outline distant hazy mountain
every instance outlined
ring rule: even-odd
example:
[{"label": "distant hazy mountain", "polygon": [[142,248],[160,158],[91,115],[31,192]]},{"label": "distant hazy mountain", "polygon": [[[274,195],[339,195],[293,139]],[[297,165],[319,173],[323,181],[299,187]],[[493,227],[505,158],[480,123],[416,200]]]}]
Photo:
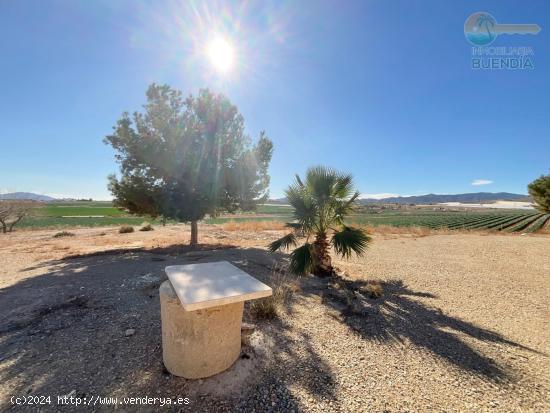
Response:
[{"label": "distant hazy mountain", "polygon": [[12,193],[0,194],[0,200],[30,200],[47,202],[57,200],[54,198],[49,196],[32,193],[26,192],[16,192]]},{"label": "distant hazy mountain", "polygon": [[[416,196],[396,197],[392,197],[380,199],[373,199],[369,198],[359,199],[359,203],[363,204],[378,203],[416,204],[434,204],[448,202],[477,203],[487,203],[500,200],[513,201],[523,201],[530,202],[531,200],[528,195],[509,193],[504,192],[496,193],[481,192],[477,193],[472,193],[445,195],[431,194]],[[274,204],[288,204],[287,198],[279,198],[275,199],[270,199],[267,203]]]},{"label": "distant hazy mountain", "polygon": [[497,193],[480,192],[478,193],[472,193],[445,195],[431,194],[417,196],[399,197],[393,197],[381,199],[360,199],[359,202],[363,204],[374,203],[386,203],[409,204],[434,204],[448,202],[477,203],[486,203],[500,200],[515,201],[531,201],[528,195],[516,194],[503,192]]},{"label": "distant hazy mountain", "polygon": [[286,197],[282,197],[284,198],[270,199],[266,202],[268,203],[271,204],[288,204],[288,200]]}]

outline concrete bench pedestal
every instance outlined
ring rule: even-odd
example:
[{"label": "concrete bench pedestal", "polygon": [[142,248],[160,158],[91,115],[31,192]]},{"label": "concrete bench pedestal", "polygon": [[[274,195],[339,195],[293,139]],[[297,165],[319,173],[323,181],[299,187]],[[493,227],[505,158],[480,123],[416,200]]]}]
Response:
[{"label": "concrete bench pedestal", "polygon": [[205,378],[221,372],[230,367],[239,357],[241,346],[241,327],[244,304],[245,300],[265,297],[272,294],[272,289],[226,261],[219,262],[165,267],[169,279],[160,285],[160,291],[163,361],[168,371],[172,374],[190,379]]},{"label": "concrete bench pedestal", "polygon": [[241,347],[241,326],[244,302],[230,304],[193,311],[184,311],[170,281],[165,281],[160,288],[162,332],[163,361],[168,371],[172,374],[190,379],[195,379],[207,377],[222,372],[231,366],[239,356]]}]

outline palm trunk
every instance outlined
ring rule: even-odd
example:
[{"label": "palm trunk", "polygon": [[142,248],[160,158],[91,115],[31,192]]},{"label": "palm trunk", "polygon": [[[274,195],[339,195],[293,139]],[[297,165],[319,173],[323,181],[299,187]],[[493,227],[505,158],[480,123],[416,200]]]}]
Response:
[{"label": "palm trunk", "polygon": [[331,263],[331,258],[329,252],[329,245],[326,233],[318,233],[314,242],[315,264],[313,274],[323,277],[332,275],[333,269]]},{"label": "palm trunk", "polygon": [[198,224],[196,220],[195,221],[191,221],[191,234],[190,245],[197,245],[198,243]]}]

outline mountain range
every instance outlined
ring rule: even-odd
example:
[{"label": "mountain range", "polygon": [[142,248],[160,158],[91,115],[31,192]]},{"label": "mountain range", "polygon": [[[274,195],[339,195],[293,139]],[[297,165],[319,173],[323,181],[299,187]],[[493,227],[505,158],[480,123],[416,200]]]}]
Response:
[{"label": "mountain range", "polygon": [[408,204],[433,204],[449,202],[474,203],[487,203],[501,200],[508,201],[523,201],[527,202],[531,200],[527,195],[502,192],[497,193],[481,192],[476,193],[452,194],[430,194],[415,196],[394,197],[379,199],[370,199],[368,198],[360,199],[360,203],[366,204],[371,203],[385,203]]},{"label": "mountain range", "polygon": [[55,201],[56,199],[52,197],[46,195],[42,195],[28,192],[16,192],[12,193],[0,194],[0,200],[31,200],[35,201],[46,202]]},{"label": "mountain range", "polygon": [[[496,193],[482,192],[477,193],[451,194],[430,194],[415,196],[407,196],[391,197],[379,199],[366,198],[362,198],[357,201],[361,204],[385,204],[389,203],[402,204],[435,204],[449,202],[474,203],[488,203],[501,200],[510,201],[521,201],[530,202],[529,195],[518,194],[503,192]],[[272,199],[270,202],[280,204],[285,204],[289,202],[286,198]]]}]

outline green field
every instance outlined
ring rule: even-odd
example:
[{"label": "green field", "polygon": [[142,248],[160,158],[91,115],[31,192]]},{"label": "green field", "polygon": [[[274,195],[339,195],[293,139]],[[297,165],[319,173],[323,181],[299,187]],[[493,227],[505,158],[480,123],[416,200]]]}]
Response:
[{"label": "green field", "polygon": [[[415,226],[437,229],[486,229],[500,231],[529,233],[538,231],[550,224],[550,214],[541,214],[534,211],[508,210],[442,211],[436,208],[423,208],[421,209],[403,209],[397,210],[387,209],[375,210],[363,209],[358,213],[350,216],[347,222],[351,225],[366,225],[375,226],[384,225],[400,227]],[[145,221],[156,223],[160,222],[143,217],[131,215],[124,211],[114,207],[111,202],[89,201],[77,202],[58,203],[44,204],[35,208],[30,216],[24,219],[18,226],[23,228],[90,227],[120,225],[139,225]],[[229,217],[225,216],[207,219],[203,222],[211,224],[221,224],[231,221],[239,222],[248,221],[274,221],[287,222],[292,221],[292,207],[285,205],[260,205],[256,212],[246,212]]]},{"label": "green field", "polygon": [[31,215],[22,220],[18,226],[22,228],[77,227],[91,227],[119,225],[139,225],[145,221],[154,222],[154,220],[129,214],[124,211],[114,207],[111,202],[91,201],[93,202],[74,202],[45,204],[33,209]]}]

